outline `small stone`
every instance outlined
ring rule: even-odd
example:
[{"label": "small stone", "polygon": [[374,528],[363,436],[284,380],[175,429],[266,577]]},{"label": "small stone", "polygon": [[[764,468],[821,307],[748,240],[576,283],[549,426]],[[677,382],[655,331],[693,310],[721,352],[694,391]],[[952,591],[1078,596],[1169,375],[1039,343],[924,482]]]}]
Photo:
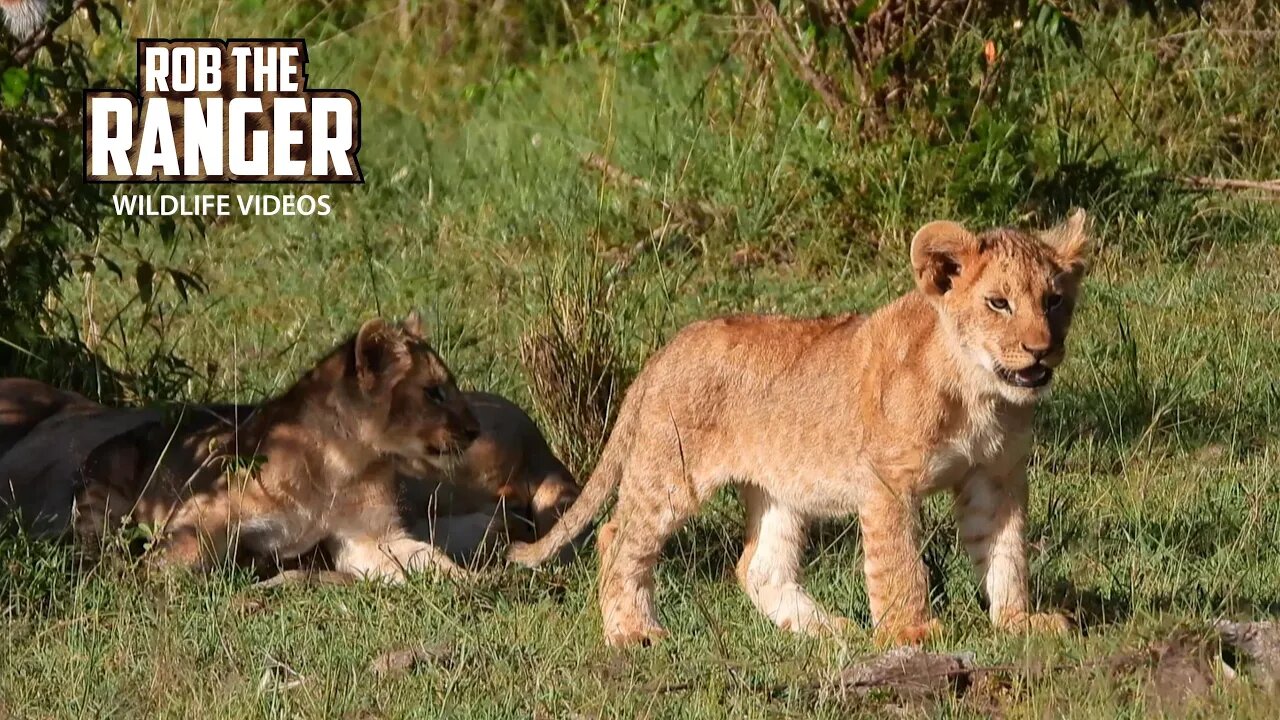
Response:
[{"label": "small stone", "polygon": [[379,677],[388,677],[404,674],[423,666],[428,665],[447,667],[452,661],[453,649],[450,645],[441,643],[429,646],[424,645],[387,651],[375,658],[369,665],[369,671]]}]

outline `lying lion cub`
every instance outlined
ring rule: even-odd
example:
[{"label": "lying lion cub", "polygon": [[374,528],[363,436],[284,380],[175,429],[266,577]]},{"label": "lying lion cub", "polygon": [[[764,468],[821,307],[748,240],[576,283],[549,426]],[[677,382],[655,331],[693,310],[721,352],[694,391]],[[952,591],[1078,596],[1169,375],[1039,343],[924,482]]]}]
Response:
[{"label": "lying lion cub", "polygon": [[619,485],[615,517],[599,531],[600,597],[606,641],[613,646],[645,642],[665,636],[653,609],[653,569],[666,540],[720,485],[738,483],[747,512],[746,546],[736,573],[753,604],[781,628],[811,633],[845,626],[846,620],[825,613],[799,584],[806,527],[813,518],[857,513],[862,527],[867,587],[875,634],[880,643],[914,643],[939,630],[930,616],[918,516],[922,497],[936,491],[952,492],[960,534],[990,599],[990,616],[998,627],[1066,630],[1063,615],[1031,613],[1024,532],[1027,497],[1026,471],[1034,408],[1064,356],[1064,343],[1086,264],[1085,216],[1078,211],[1062,225],[1039,235],[1001,228],[976,235],[952,222],[931,222],[914,235],[910,254],[918,289],[870,315],[805,320],[765,316],[742,316],[695,323],[681,332],[649,361],[627,393],[615,429],[581,498],[546,539],[510,550],[509,559],[525,564],[539,564],[584,527]]},{"label": "lying lion cub", "polygon": [[377,319],[366,322],[355,336],[338,347],[285,393],[255,408],[189,409],[180,423],[154,423],[108,441],[90,453],[83,469],[83,487],[76,495],[75,535],[84,542],[127,520],[157,529],[158,537],[150,556],[154,564],[201,568],[238,554],[291,558],[324,543],[338,571],[396,581],[407,571],[430,567],[449,573],[457,568],[433,545],[413,537],[399,513],[398,462],[451,464],[478,435],[478,425],[446,366],[424,341],[415,315],[398,327]]},{"label": "lying lion cub", "polygon": [[[468,562],[512,540],[533,541],[548,531],[577,497],[579,490],[572,476],[551,450],[537,425],[522,409],[502,396],[480,392],[463,393],[467,408],[477,420],[479,434],[463,453],[448,461],[400,462],[397,480],[400,521],[413,537],[437,545],[452,561]],[[80,396],[30,379],[0,378],[0,478],[0,512],[19,502],[28,532],[57,537],[68,530],[79,468],[91,455],[95,473],[102,475],[106,463],[133,463],[123,473],[130,477],[136,473],[136,455],[145,438],[138,437],[98,450],[114,438],[134,432],[140,425],[127,422],[155,425],[156,442],[168,442],[172,428],[163,426],[160,412],[109,409]],[[212,427],[233,428],[237,418],[254,413],[254,406],[187,406],[179,430],[207,435]],[[97,525],[102,516],[84,512],[81,524],[81,542],[95,543],[104,529]],[[270,567],[293,568],[287,557],[248,557]],[[301,566],[311,566],[318,558],[308,554]],[[13,455],[7,454],[16,444],[20,449]],[[463,572],[448,566],[448,572]]]}]

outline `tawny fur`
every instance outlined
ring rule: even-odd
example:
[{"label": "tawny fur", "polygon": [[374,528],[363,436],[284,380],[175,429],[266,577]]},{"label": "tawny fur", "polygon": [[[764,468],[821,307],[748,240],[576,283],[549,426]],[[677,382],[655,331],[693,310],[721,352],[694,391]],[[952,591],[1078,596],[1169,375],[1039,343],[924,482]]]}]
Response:
[{"label": "tawny fur", "polygon": [[75,393],[60,390],[41,382],[22,378],[2,378],[0,382],[0,521],[15,513],[29,536],[45,538],[63,536],[71,526],[81,468],[94,450],[119,437],[163,421],[163,412],[156,410],[118,410],[106,408]]},{"label": "tawny fur", "polygon": [[1065,630],[1064,616],[1031,612],[1024,536],[1027,495],[1026,478],[1033,410],[1065,352],[1064,344],[1085,266],[1087,240],[1084,215],[1079,211],[1060,227],[1038,234],[1002,229],[975,235],[954,223],[930,222],[912,240],[911,257],[918,288],[867,317],[845,316],[820,320],[748,315],[698,322],[683,330],[648,362],[625,397],[616,427],[582,496],[546,538],[532,545],[513,546],[508,558],[523,564],[540,564],[587,525],[617,486],[619,498],[613,517],[599,532],[600,598],[606,642],[615,645],[649,642],[663,636],[653,603],[653,572],[665,542],[717,489],[729,483],[739,486],[747,516],[746,546],[737,567],[737,578],[755,606],[781,628],[810,633],[840,629],[848,622],[823,610],[804,590],[799,577],[807,527],[814,518],[856,515],[861,523],[868,596],[877,641],[892,644],[919,641],[939,629],[930,615],[918,515],[922,498],[939,490],[952,493],[960,535],[989,598],[991,620],[1000,627]]},{"label": "tawny fur", "polygon": [[4,456],[15,444],[48,418],[68,410],[97,407],[95,403],[76,393],[58,389],[38,381],[21,378],[0,378],[0,457]]}]

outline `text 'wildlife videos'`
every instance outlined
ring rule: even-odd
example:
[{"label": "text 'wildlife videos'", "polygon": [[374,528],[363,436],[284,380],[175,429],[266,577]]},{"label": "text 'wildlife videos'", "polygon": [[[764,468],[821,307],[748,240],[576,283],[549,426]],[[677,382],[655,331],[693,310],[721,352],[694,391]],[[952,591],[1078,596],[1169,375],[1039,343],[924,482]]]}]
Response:
[{"label": "text 'wildlife videos'", "polygon": [[184,195],[162,194],[133,194],[119,193],[112,198],[116,216],[150,217],[161,216],[280,216],[327,217],[333,212],[329,195],[258,194],[242,195],[217,194]]}]

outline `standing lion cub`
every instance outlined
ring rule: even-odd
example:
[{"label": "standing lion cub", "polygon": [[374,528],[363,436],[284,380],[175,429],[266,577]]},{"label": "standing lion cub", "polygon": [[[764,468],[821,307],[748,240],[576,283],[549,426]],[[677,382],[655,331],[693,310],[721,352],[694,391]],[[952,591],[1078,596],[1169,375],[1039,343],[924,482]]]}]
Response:
[{"label": "standing lion cub", "polygon": [[755,606],[781,628],[810,633],[842,628],[848,621],[825,612],[800,586],[800,570],[807,525],[815,518],[857,514],[861,523],[868,595],[876,639],[883,643],[916,643],[940,628],[930,614],[918,514],[922,498],[939,490],[952,492],[959,533],[989,598],[991,619],[1000,628],[1066,630],[1066,617],[1031,612],[1024,533],[1033,411],[1065,354],[1064,344],[1086,265],[1088,242],[1084,212],[1077,211],[1063,225],[1039,234],[1001,228],[976,235],[952,222],[931,222],[916,233],[909,252],[918,289],[867,316],[803,319],[747,315],[699,322],[686,328],[648,362],[625,397],[616,427],[582,496],[547,537],[531,545],[512,546],[510,560],[529,565],[543,562],[585,526],[618,486],[617,512],[599,532],[600,594],[605,639],[611,646],[647,642],[664,636],[653,606],[653,570],[665,542],[718,487],[738,484],[747,513],[746,542],[736,576]]}]

